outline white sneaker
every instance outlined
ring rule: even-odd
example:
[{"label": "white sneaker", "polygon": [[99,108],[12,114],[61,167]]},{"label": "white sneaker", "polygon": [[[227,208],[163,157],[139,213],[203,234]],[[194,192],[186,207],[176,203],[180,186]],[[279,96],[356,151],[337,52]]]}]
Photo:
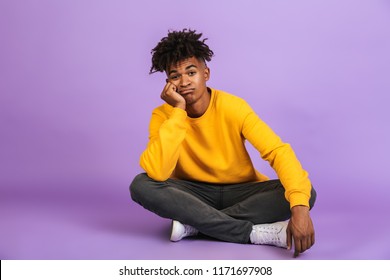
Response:
[{"label": "white sneaker", "polygon": [[273,245],[278,247],[287,248],[287,231],[288,221],[279,222],[268,224],[264,224],[254,225],[252,231],[250,235],[250,239],[251,243],[256,244]]},{"label": "white sneaker", "polygon": [[172,223],[172,230],[170,240],[174,242],[179,241],[183,238],[190,236],[193,236],[198,234],[198,230],[189,225],[185,225],[175,220],[173,220]]}]

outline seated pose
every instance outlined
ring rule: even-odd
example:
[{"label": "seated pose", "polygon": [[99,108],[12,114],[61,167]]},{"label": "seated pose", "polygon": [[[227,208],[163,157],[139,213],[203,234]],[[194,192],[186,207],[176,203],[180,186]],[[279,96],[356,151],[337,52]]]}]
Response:
[{"label": "seated pose", "polygon": [[[210,79],[210,69],[206,66],[213,54],[200,33],[192,30],[185,29],[181,31],[172,31],[158,43],[152,51],[152,65],[150,73],[165,72],[167,76],[165,85],[160,96],[165,103],[153,110],[149,128],[149,141],[145,150],[140,157],[140,165],[146,172],[136,176],[130,186],[130,192],[133,200],[158,215],[172,220],[171,241],[178,241],[185,237],[200,233],[223,241],[241,243],[265,244],[291,249],[294,243],[294,257],[311,247],[314,243],[314,229],[309,210],[313,207],[316,197],[307,173],[302,167],[290,145],[284,142],[263,122],[243,99],[223,91],[209,87],[205,84]],[[278,179],[272,180],[255,169],[245,146],[246,139],[253,145],[276,172]]]}]

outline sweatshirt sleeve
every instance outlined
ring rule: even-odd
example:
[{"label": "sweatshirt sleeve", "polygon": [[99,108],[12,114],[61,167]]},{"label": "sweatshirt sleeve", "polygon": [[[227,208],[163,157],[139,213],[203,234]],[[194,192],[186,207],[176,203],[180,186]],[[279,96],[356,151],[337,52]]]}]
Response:
[{"label": "sweatshirt sleeve", "polygon": [[308,177],[308,173],[303,169],[290,144],[282,142],[279,136],[275,134],[269,126],[259,118],[245,101],[242,106],[240,112],[243,119],[242,128],[243,136],[257,149],[264,160],[268,161],[272,168],[274,169],[285,189],[285,197],[289,202],[291,207],[298,205],[302,205],[309,206],[309,202],[311,190],[311,183]]},{"label": "sweatshirt sleeve", "polygon": [[140,161],[141,166],[152,179],[159,181],[164,181],[169,178],[176,166],[179,156],[181,145],[186,135],[187,127],[185,120],[187,116],[186,112],[183,110],[178,108],[174,108],[168,118],[157,109],[153,111],[149,129],[149,141],[146,150],[141,154]]}]

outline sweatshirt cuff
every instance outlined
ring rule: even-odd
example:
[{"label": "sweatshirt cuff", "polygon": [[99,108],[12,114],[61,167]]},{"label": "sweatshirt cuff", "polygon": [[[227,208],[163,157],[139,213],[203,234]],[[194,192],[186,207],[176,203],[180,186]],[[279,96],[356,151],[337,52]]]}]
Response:
[{"label": "sweatshirt cuff", "polygon": [[171,118],[178,119],[178,120],[182,120],[184,121],[187,117],[187,112],[185,110],[178,108],[174,107],[172,111]]},{"label": "sweatshirt cuff", "polygon": [[310,197],[309,198],[306,194],[300,193],[294,193],[290,195],[289,199],[290,205],[290,209],[295,206],[300,205],[301,205],[305,206],[310,207],[309,205],[309,201]]}]

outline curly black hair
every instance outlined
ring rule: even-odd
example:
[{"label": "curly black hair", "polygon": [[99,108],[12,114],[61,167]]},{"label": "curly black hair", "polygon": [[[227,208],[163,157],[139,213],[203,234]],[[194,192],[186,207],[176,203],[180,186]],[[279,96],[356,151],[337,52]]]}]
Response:
[{"label": "curly black hair", "polygon": [[202,33],[196,33],[196,30],[184,29],[181,31],[168,31],[168,36],[163,38],[151,52],[152,56],[152,66],[149,73],[162,72],[166,71],[168,67],[190,57],[194,57],[205,62],[209,62],[214,54],[212,50],[205,43],[207,38],[200,40]]}]

